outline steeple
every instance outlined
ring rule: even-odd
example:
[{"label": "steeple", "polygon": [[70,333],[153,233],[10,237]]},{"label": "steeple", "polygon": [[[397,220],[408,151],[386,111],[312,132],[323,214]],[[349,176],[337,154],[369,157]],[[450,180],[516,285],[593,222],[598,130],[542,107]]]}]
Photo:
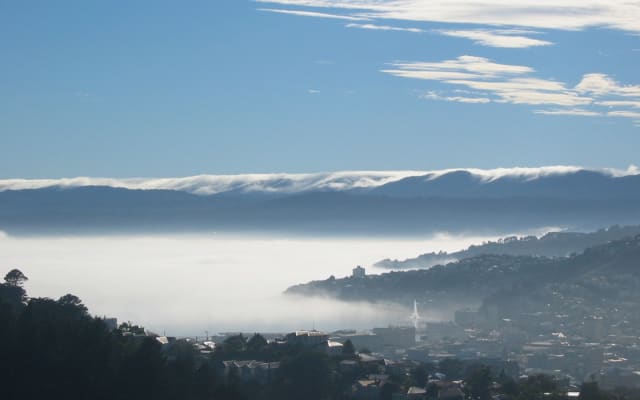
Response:
[{"label": "steeple", "polygon": [[419,322],[421,318],[418,312],[417,302],[414,298],[414,308],[413,312],[410,317],[411,320],[413,321],[415,329],[418,330],[419,326]]}]

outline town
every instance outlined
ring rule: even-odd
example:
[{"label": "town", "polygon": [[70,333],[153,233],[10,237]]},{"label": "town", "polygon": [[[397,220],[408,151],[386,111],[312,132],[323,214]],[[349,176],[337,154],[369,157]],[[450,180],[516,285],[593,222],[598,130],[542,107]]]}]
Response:
[{"label": "town", "polygon": [[[556,391],[568,398],[579,397],[586,381],[605,391],[614,391],[623,388],[640,390],[640,341],[629,321],[638,316],[618,314],[619,322],[596,315],[578,320],[553,309],[532,313],[523,313],[520,318],[500,318],[496,307],[481,310],[463,309],[456,311],[452,321],[424,321],[421,317],[418,303],[414,302],[413,312],[407,315],[407,326],[374,327],[369,331],[341,330],[330,332],[303,330],[287,333],[247,333],[235,332],[202,337],[183,338],[154,336],[164,354],[171,357],[173,347],[179,343],[191,345],[204,360],[215,359],[217,375],[226,382],[235,379],[245,384],[269,385],[277,376],[281,364],[272,357],[249,359],[245,356],[261,352],[240,350],[250,348],[258,341],[261,345],[317,352],[335,361],[337,371],[353,379],[343,394],[346,398],[369,399],[391,398],[396,399],[445,399],[450,400],[470,398],[465,373],[470,367],[481,366],[487,369],[491,380],[486,382],[494,398],[510,398],[499,385],[544,376],[554,383]],[[366,270],[359,266],[353,269],[352,279],[364,279]],[[142,330],[135,334],[125,330],[125,335],[138,339],[150,335]],[[220,355],[227,353],[239,356],[232,359],[221,359]],[[114,330],[117,325],[113,319],[105,319]],[[414,378],[422,373],[422,378]]]}]

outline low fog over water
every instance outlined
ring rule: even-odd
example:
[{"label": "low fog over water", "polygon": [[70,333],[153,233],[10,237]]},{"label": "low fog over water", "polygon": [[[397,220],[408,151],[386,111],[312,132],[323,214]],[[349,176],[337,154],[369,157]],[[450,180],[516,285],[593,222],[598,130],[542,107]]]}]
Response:
[{"label": "low fog over water", "polygon": [[[76,237],[11,237],[0,233],[0,271],[2,275],[12,268],[19,268],[30,278],[25,287],[31,296],[56,298],[67,293],[73,293],[81,298],[93,314],[117,317],[121,321],[132,321],[158,333],[165,331],[169,335],[202,335],[206,329],[209,333],[231,331],[283,331],[314,328],[328,330],[347,328],[363,329],[382,325],[407,323],[412,305],[404,307],[349,303],[325,299],[305,299],[281,295],[288,286],[308,281],[349,275],[355,265],[363,265],[371,272],[382,272],[368,267],[374,262],[387,257],[404,259],[432,250],[454,251],[495,237],[455,237],[442,235],[426,238],[382,240],[357,238],[345,239],[204,235]],[[440,317],[430,310],[422,310],[426,317]]]}]

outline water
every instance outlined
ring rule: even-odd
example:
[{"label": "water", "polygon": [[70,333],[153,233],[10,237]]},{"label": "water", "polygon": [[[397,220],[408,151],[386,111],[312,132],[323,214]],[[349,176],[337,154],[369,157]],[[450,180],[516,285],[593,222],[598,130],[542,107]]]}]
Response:
[{"label": "water", "polygon": [[[361,329],[392,324],[409,323],[408,317],[412,311],[413,304],[391,306],[341,302],[333,300],[294,298],[280,294],[289,286],[334,275],[338,278],[349,275],[356,265],[368,266],[383,258],[407,258],[432,250],[454,251],[491,238],[439,235],[426,238],[398,239],[273,237],[269,236],[177,235],[169,236],[40,237],[11,237],[0,234],[0,274],[18,267],[30,278],[25,287],[31,296],[56,298],[67,293],[78,295],[95,315],[116,317],[121,321],[132,321],[156,332],[172,335],[200,335],[205,332],[248,331],[277,332],[314,328],[328,330],[348,328]],[[368,268],[368,272],[381,272]]]}]

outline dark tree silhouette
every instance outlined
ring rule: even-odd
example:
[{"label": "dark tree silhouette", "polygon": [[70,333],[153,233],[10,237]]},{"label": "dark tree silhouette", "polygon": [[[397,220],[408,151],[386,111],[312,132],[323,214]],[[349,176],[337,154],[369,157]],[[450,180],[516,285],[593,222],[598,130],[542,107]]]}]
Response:
[{"label": "dark tree silhouette", "polygon": [[485,366],[472,366],[466,375],[465,380],[465,390],[469,399],[474,400],[487,400],[491,399],[491,387],[492,381],[491,372],[489,368]]},{"label": "dark tree silhouette", "polygon": [[5,282],[10,286],[14,286],[21,287],[28,279],[20,270],[16,269],[13,269],[7,273],[4,278]]},{"label": "dark tree silhouette", "polygon": [[331,372],[329,366],[328,358],[324,353],[313,351],[305,351],[292,358],[283,361],[279,373],[280,383],[279,388],[280,394],[275,398],[284,399],[299,399],[316,400],[325,399],[330,392],[332,384],[331,379]]},{"label": "dark tree silhouette", "polygon": [[580,393],[579,400],[602,400],[603,398],[601,393],[597,382],[593,381],[594,382],[586,382],[581,385],[580,389]]},{"label": "dark tree silhouette", "polygon": [[343,345],[342,351],[343,355],[351,357],[355,356],[355,348],[351,340],[347,339]]},{"label": "dark tree silhouette", "polygon": [[246,346],[247,351],[248,351],[255,354],[260,352],[266,347],[268,343],[266,339],[261,335],[257,333],[256,333],[247,341]]},{"label": "dark tree silhouette", "polygon": [[64,307],[74,310],[83,314],[86,314],[88,310],[87,308],[77,296],[70,294],[66,294],[58,299],[57,303]]}]

